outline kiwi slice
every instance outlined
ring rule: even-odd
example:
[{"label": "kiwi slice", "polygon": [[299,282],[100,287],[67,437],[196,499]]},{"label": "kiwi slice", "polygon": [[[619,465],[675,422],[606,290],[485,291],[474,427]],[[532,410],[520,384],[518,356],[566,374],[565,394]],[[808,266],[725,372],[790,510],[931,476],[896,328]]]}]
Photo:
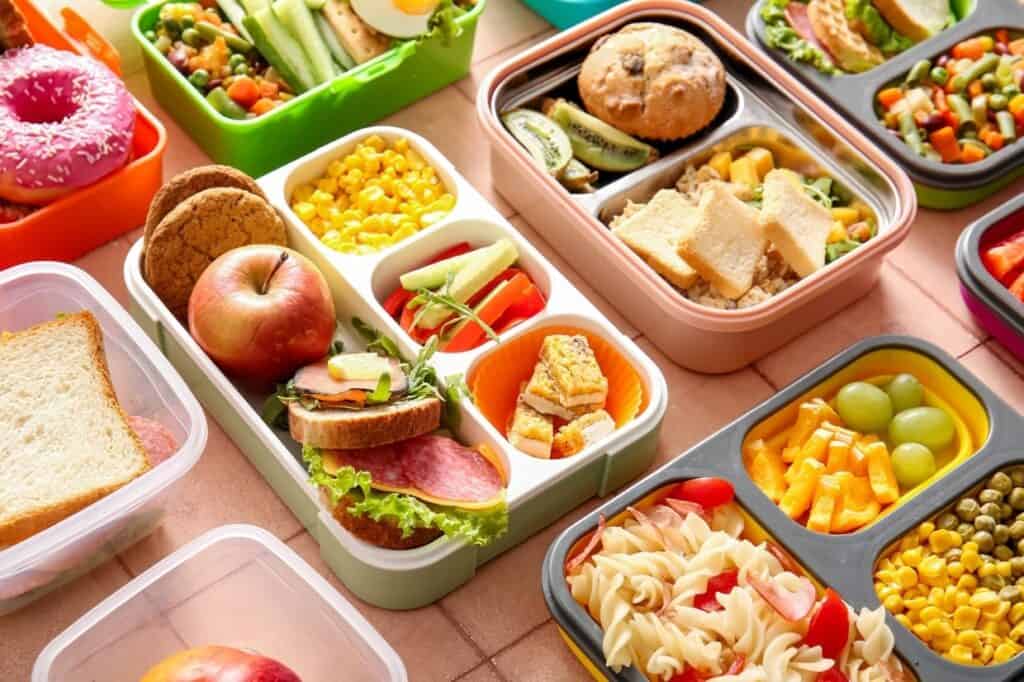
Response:
[{"label": "kiwi slice", "polygon": [[559,176],[572,159],[573,152],[569,137],[562,129],[550,119],[539,112],[527,109],[515,109],[502,115],[503,123],[516,140],[525,147],[535,161],[553,176]]},{"label": "kiwi slice", "polygon": [[563,99],[545,101],[545,113],[567,133],[575,156],[582,162],[594,168],[614,172],[626,172],[634,170],[656,159],[659,155],[656,149],[620,131]]},{"label": "kiwi slice", "polygon": [[592,183],[597,181],[599,176],[598,172],[588,167],[574,157],[558,177],[563,186],[573,192],[588,193],[595,191]]}]

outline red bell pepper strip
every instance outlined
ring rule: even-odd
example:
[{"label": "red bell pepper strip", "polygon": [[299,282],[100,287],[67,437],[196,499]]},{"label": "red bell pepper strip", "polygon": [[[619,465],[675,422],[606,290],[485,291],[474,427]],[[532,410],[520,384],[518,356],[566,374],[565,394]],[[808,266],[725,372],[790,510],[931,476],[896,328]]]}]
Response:
[{"label": "red bell pepper strip", "polygon": [[849,614],[847,606],[838,593],[831,589],[828,589],[822,602],[812,616],[803,642],[807,647],[820,646],[824,657],[838,661],[841,654],[847,643],[849,632]]},{"label": "red bell pepper strip", "polygon": [[467,242],[460,242],[432,257],[426,264],[432,264],[467,253],[474,248]]},{"label": "red bell pepper strip", "polygon": [[528,319],[542,311],[546,305],[546,301],[540,290],[535,284],[531,283],[521,299],[517,301],[508,309],[503,317],[509,319]]},{"label": "red bell pepper strip", "polygon": [[383,306],[387,313],[393,318],[398,319],[402,313],[406,305],[415,295],[415,293],[400,287],[388,296],[384,301]]},{"label": "red bell pepper strip", "polygon": [[514,267],[508,267],[496,276],[470,297],[467,302],[467,306],[474,307],[502,283],[502,282],[510,280],[518,274],[524,273],[521,269]]},{"label": "red bell pepper strip", "polygon": [[[512,304],[521,298],[531,283],[528,277],[524,273],[519,273],[509,281],[476,312],[477,317],[485,324],[489,326],[498,320]],[[468,321],[459,326],[457,330],[442,348],[446,352],[459,352],[471,349],[482,343],[486,333],[482,327],[474,321]]]},{"label": "red bell pepper strip", "polygon": [[991,273],[998,279],[1002,280],[1008,274],[1024,262],[1024,230],[1006,240],[988,249],[983,255],[983,261]]},{"label": "red bell pepper strip", "polygon": [[716,598],[718,593],[729,594],[738,584],[738,569],[732,569],[711,577],[708,581],[706,591],[694,597],[693,604],[695,608],[708,612],[719,611],[723,608]]},{"label": "red bell pepper strip", "polygon": [[1022,272],[1013,282],[1010,286],[1009,289],[1012,294],[1021,301],[1024,302],[1024,272]]}]

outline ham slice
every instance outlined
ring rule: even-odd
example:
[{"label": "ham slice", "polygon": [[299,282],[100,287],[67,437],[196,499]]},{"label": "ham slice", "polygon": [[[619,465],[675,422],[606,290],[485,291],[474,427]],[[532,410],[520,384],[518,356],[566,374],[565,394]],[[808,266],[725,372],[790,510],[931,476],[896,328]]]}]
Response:
[{"label": "ham slice", "polygon": [[[294,386],[298,392],[322,397],[326,402],[330,402],[328,396],[341,394],[354,390],[359,390],[371,392],[376,388],[378,380],[347,380],[341,381],[333,378],[329,372],[326,358],[318,362],[301,368],[296,374],[293,380]],[[391,389],[392,393],[403,393],[407,388],[408,384],[407,379],[397,359],[390,359]]]},{"label": "ham slice", "polygon": [[147,456],[150,466],[154,467],[174,455],[178,448],[177,442],[172,432],[160,423],[148,418],[137,416],[130,416],[127,421],[141,441]]},{"label": "ham slice", "polygon": [[455,506],[488,502],[499,497],[504,487],[502,477],[495,465],[476,450],[465,447],[450,438],[433,435],[424,435],[388,445],[356,450],[324,450],[325,468],[331,473],[346,465],[369,473],[376,488],[391,489],[440,503]]},{"label": "ham slice", "polygon": [[796,622],[807,616],[815,605],[817,596],[814,585],[807,579],[802,577],[798,579],[795,591],[791,591],[782,585],[774,578],[764,579],[752,573],[747,576],[747,581],[770,606],[781,616],[789,622]]},{"label": "ham slice", "polygon": [[831,58],[832,56],[816,37],[813,28],[808,12],[808,5],[802,2],[794,2],[788,4],[785,11],[785,15],[790,25],[799,36],[813,46],[820,50]]}]

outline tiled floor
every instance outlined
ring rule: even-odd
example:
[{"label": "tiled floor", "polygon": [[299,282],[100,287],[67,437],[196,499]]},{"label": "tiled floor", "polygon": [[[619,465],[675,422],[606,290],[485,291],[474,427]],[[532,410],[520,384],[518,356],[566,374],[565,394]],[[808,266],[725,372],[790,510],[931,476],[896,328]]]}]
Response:
[{"label": "tiled floor", "polygon": [[[432,606],[412,612],[389,612],[358,602],[331,574],[319,556],[316,544],[212,419],[209,446],[173,502],[163,528],[119,558],[14,615],[0,619],[0,680],[27,680],[36,655],[49,640],[112,591],[179,546],[212,527],[237,522],[258,524],[283,539],[358,607],[402,656],[412,680],[426,682],[456,679],[471,682],[563,681],[587,678],[562,643],[544,605],[539,586],[540,563],[549,542],[561,530],[597,503],[592,501],[516,549],[486,565],[472,582]],[[686,371],[668,361],[589,286],[493,191],[486,143],[477,126],[474,108],[476,88],[493,65],[552,34],[552,28],[515,0],[491,0],[478,33],[474,67],[469,78],[391,117],[387,122],[408,127],[426,136],[626,333],[634,337],[664,371],[670,387],[669,410],[659,444],[658,463],[668,461],[817,364],[858,339],[880,333],[905,333],[924,337],[952,353],[1018,410],[1024,410],[1024,368],[972,323],[958,298],[952,246],[964,225],[1021,190],[1013,187],[977,206],[957,213],[921,212],[908,240],[890,258],[879,285],[857,304],[751,367],[725,376],[705,376]],[[120,266],[137,232],[97,250],[79,262],[123,303],[128,303]],[[173,122],[165,119],[171,139],[165,164],[167,176],[205,161],[204,156]],[[736,0],[709,0],[705,4],[739,27],[749,3]],[[128,77],[134,92],[156,111],[143,74]],[[245,490],[245,495],[225,495],[224,490]]]}]

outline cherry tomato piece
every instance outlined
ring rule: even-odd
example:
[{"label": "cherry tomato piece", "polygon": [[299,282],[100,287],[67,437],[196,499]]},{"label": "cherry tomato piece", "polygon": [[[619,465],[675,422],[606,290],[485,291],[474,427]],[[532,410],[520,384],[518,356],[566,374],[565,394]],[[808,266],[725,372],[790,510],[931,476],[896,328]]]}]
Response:
[{"label": "cherry tomato piece", "polygon": [[849,682],[848,678],[834,666],[832,668],[819,674],[817,678],[817,682]]},{"label": "cherry tomato piece", "polygon": [[820,646],[824,657],[837,660],[847,643],[849,632],[849,614],[847,606],[839,594],[831,589],[827,589],[825,598],[811,618],[804,643],[807,647]]},{"label": "cherry tomato piece", "polygon": [[683,482],[678,485],[671,497],[687,501],[692,501],[708,509],[727,504],[734,500],[734,489],[730,482],[724,479],[712,477],[704,477],[691,479]]},{"label": "cherry tomato piece", "polygon": [[733,569],[719,574],[709,579],[706,591],[694,597],[694,607],[708,612],[721,610],[723,608],[715,596],[720,593],[730,593],[738,584],[738,569]]}]

